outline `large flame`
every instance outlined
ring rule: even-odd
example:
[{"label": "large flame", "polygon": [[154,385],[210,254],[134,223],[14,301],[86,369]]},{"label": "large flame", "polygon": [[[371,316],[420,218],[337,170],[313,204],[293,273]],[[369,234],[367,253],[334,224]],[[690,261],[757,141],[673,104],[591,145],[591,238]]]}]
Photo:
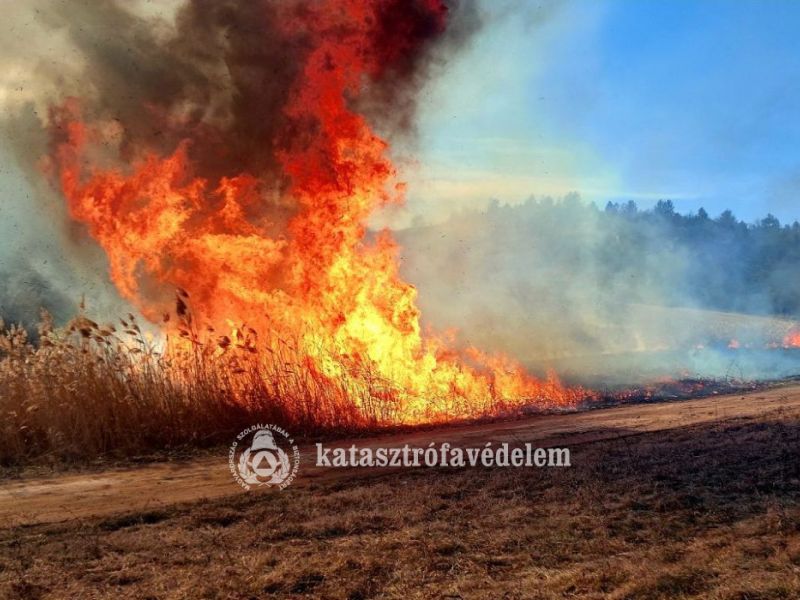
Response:
[{"label": "large flame", "polygon": [[[406,422],[468,416],[530,404],[571,405],[584,396],[583,390],[565,388],[553,376],[544,381],[528,376],[520,365],[507,357],[449,350],[449,339],[422,332],[415,288],[398,276],[397,246],[386,230],[370,241],[366,238],[365,221],[378,206],[403,201],[403,190],[387,152],[388,145],[353,107],[389,69],[400,69],[409,55],[444,31],[449,11],[440,0],[420,0],[408,3],[329,0],[301,6],[286,2],[280,21],[287,37],[302,35],[303,53],[280,115],[264,114],[263,119],[280,118],[284,143],[276,145],[275,157],[282,180],[273,174],[241,172],[218,178],[205,177],[191,157],[194,140],[181,142],[166,157],[151,150],[118,153],[128,159],[127,164],[108,166],[100,155],[120,139],[123,127],[115,121],[82,118],[83,103],[73,98],[52,111],[53,122],[60,135],[52,160],[72,217],[83,223],[107,254],[112,278],[121,293],[155,322],[165,310],[166,290],[187,289],[196,315],[215,326],[246,323],[257,330],[271,330],[298,340],[310,367],[334,380],[344,373],[353,378],[363,365],[392,383],[397,419]],[[398,18],[387,31],[384,12],[399,6]],[[264,211],[264,204],[288,210]],[[145,106],[142,118],[154,118]],[[284,224],[276,214],[288,214]]]}]

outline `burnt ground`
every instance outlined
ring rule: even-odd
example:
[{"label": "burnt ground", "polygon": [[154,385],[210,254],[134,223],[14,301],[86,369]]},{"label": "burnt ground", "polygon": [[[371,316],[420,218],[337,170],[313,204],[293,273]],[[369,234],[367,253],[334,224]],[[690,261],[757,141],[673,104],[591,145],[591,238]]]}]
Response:
[{"label": "burnt ground", "polygon": [[313,480],[278,493],[246,494],[40,524],[8,526],[0,532],[0,597],[19,598],[560,598],[712,598],[744,600],[800,597],[800,407],[788,402],[784,408],[653,431],[619,431],[616,437],[572,442],[571,469],[435,469]]}]

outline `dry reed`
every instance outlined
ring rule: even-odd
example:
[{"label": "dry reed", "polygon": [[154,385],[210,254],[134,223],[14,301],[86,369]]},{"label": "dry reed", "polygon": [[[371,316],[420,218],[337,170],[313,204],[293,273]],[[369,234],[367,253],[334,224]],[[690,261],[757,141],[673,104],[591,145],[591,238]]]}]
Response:
[{"label": "dry reed", "polygon": [[201,333],[194,329],[189,311],[179,298],[178,323],[170,343],[156,343],[141,328],[133,314],[115,324],[100,325],[81,314],[63,328],[55,328],[51,316],[43,311],[37,334],[31,338],[22,326],[0,324],[0,464],[13,465],[41,459],[70,460],[113,454],[125,456],[187,446],[206,446],[229,441],[232,435],[255,422],[276,422],[301,435],[327,430],[344,431],[392,420],[392,406],[378,403],[380,382],[356,385],[346,378],[335,381],[304,365],[292,341],[275,339],[259,344],[252,328],[219,337],[209,327]]},{"label": "dry reed", "polygon": [[[256,422],[278,423],[300,437],[328,433],[337,434],[406,421],[403,392],[375,371],[368,360],[351,355],[335,354],[321,346],[310,349],[316,358],[309,358],[309,340],[289,339],[273,331],[259,333],[243,325],[221,335],[209,326],[198,326],[188,305],[188,294],[178,290],[175,315],[164,314],[166,338],[145,334],[134,315],[102,326],[86,317],[84,310],[64,327],[56,328],[50,315],[44,311],[33,339],[20,325],[0,326],[0,465],[8,466],[43,460],[60,461],[81,460],[110,455],[126,457],[185,447],[203,447],[229,442],[236,433]],[[430,422],[494,415],[513,410],[500,398],[490,397],[476,403],[454,388],[443,398],[425,398],[425,413],[414,420]],[[319,365],[329,366],[326,374]]]}]

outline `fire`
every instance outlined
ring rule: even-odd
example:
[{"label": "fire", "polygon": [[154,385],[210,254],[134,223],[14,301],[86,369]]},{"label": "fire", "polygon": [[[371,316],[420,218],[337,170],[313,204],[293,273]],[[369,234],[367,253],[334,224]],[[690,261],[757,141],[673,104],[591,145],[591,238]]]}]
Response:
[{"label": "fire", "polygon": [[800,329],[793,329],[787,333],[783,340],[783,347],[788,348],[800,348]]},{"label": "fire", "polygon": [[[125,126],[107,119],[83,117],[85,102],[72,98],[51,111],[56,140],[50,166],[58,179],[72,218],[82,223],[108,256],[111,277],[122,295],[156,323],[167,308],[172,289],[187,290],[196,318],[219,328],[231,323],[277,333],[268,339],[296,339],[307,369],[334,382],[343,376],[357,380],[369,371],[388,381],[397,421],[416,422],[475,415],[527,405],[571,406],[587,395],[583,390],[563,387],[554,376],[542,381],[531,376],[514,360],[473,350],[458,353],[446,337],[422,331],[415,289],[398,274],[397,247],[388,230],[368,241],[364,222],[379,206],[403,201],[403,186],[388,155],[388,146],[356,108],[377,82],[402,75],[416,55],[445,31],[449,12],[442,0],[360,2],[321,1],[305,5],[290,3],[278,5],[280,34],[303,49],[279,114],[262,115],[280,122],[274,154],[277,172],[238,172],[219,177],[204,173],[193,155],[201,142],[189,136],[164,155],[148,147],[122,148]],[[99,149],[117,146],[119,165],[99,159]],[[177,111],[160,122],[186,130]],[[154,112],[143,106],[143,118],[155,118]]]}]

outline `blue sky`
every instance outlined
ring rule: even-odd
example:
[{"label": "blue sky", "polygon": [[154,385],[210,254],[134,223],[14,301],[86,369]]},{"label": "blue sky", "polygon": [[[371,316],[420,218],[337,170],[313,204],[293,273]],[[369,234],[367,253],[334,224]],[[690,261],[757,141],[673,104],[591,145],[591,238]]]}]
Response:
[{"label": "blue sky", "polygon": [[575,0],[563,2],[485,2],[488,23],[465,51],[442,67],[423,98],[419,145],[414,152],[416,162],[402,166],[410,181],[410,209],[430,215],[484,202],[490,195],[511,203],[531,196],[576,191],[595,202],[634,199],[646,207],[660,198],[672,198],[680,211],[695,211],[702,205],[714,216],[728,207],[748,221],[772,212],[784,221],[800,218],[800,35],[800,2],[785,0]]}]

